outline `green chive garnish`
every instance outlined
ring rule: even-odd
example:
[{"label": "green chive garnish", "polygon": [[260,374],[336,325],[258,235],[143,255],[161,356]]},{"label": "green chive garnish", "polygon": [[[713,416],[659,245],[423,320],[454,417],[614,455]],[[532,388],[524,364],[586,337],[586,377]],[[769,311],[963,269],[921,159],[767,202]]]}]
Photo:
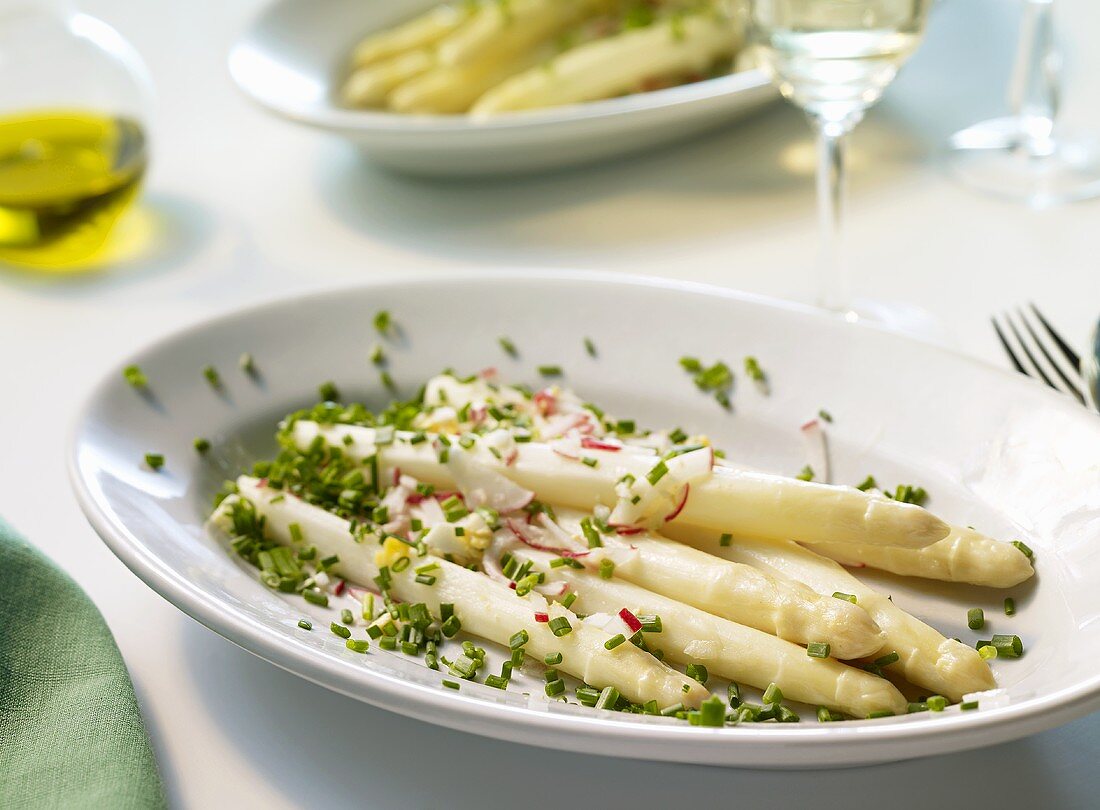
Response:
[{"label": "green chive garnish", "polygon": [[457,682],[449,680],[443,680],[442,685],[446,688],[456,690],[460,690],[460,684]]},{"label": "green chive garnish", "polygon": [[547,377],[557,377],[563,374],[561,367],[556,365],[540,365],[537,369],[540,376]]},{"label": "green chive garnish", "polygon": [[128,384],[135,388],[145,388],[148,384],[147,376],[143,372],[137,365],[129,365],[124,368],[122,373],[124,378]]},{"label": "green chive garnish", "polygon": [[1006,616],[1013,616],[1016,612],[1016,607],[1014,599],[1011,597],[1006,597],[1004,600],[1004,612]]},{"label": "green chive garnish", "polygon": [[327,381],[318,386],[318,393],[322,401],[327,402],[335,402],[339,401],[340,397],[338,389],[332,381]]},{"label": "green chive garnish", "polygon": [[588,337],[584,337],[584,346],[586,351],[589,356],[595,358],[597,355],[597,350],[595,345],[593,341]]},{"label": "green chive garnish", "polygon": [[611,579],[614,573],[615,565],[613,561],[605,558],[600,561],[598,569],[599,576],[604,579]]},{"label": "green chive garnish", "polygon": [[779,686],[773,682],[768,687],[764,692],[762,699],[765,704],[779,704],[783,702],[783,694]]},{"label": "green chive garnish", "polygon": [[498,343],[503,351],[511,357],[516,359],[518,356],[518,351],[514,343],[507,337],[503,336],[498,339]]},{"label": "green chive garnish", "polygon": [[867,475],[863,482],[855,486],[859,491],[867,491],[871,489],[877,489],[878,487],[877,482],[873,475]]},{"label": "green chive garnish", "polygon": [[193,444],[194,449],[199,453],[202,454],[206,453],[210,448],[211,444],[207,439],[199,437],[199,438],[194,439]]},{"label": "green chive garnish", "polygon": [[1014,546],[1030,560],[1034,560],[1034,553],[1031,548],[1021,541],[1019,540],[1014,540],[1010,542]]},{"label": "green chive garnish", "polygon": [[566,689],[565,681],[559,678],[546,683],[545,688],[545,694],[549,697],[556,697],[564,693]]},{"label": "green chive garnish", "polygon": [[619,633],[614,636],[604,643],[604,647],[608,650],[612,650],[624,643],[627,640],[623,634]]},{"label": "green chive garnish", "polygon": [[254,375],[256,370],[254,359],[250,353],[246,352],[240,355],[238,362],[239,367],[245,374]]},{"label": "green chive garnish", "polygon": [[652,485],[656,485],[668,472],[668,468],[664,461],[660,459],[657,464],[646,473],[646,480]]},{"label": "green chive garnish", "polygon": [[835,598],[842,599],[850,602],[857,605],[857,599],[855,595],[843,593],[844,592],[833,592],[832,597]]},{"label": "green chive garnish", "polygon": [[747,356],[744,360],[744,366],[746,374],[755,381],[762,382],[765,380],[766,376],[759,364],[758,359],[752,356]]},{"label": "green chive garnish", "polygon": [[831,423],[833,422],[833,417],[830,412],[824,409],[820,409],[818,412],[819,417],[826,422]]},{"label": "green chive garnish", "polygon": [[346,625],[351,625],[354,621],[354,615],[350,609],[345,608],[341,612],[341,621]]},{"label": "green chive garnish", "polygon": [[217,388],[221,388],[221,379],[219,374],[213,366],[205,366],[201,372],[211,386]]},{"label": "green chive garnish", "polygon": [[973,608],[968,610],[967,618],[968,627],[973,630],[980,630],[985,626],[984,611],[980,608]]},{"label": "green chive garnish", "polygon": [[813,480],[815,475],[814,471],[811,466],[807,464],[802,469],[799,474],[795,477],[799,480],[806,481],[808,482]]},{"label": "green chive garnish", "polygon": [[967,711],[977,709],[979,706],[979,701],[968,701],[960,704],[960,711]]},{"label": "green chive garnish", "polygon": [[349,639],[346,640],[345,645],[348,649],[361,654],[366,653],[369,649],[369,641],[364,639]]},{"label": "green chive garnish", "polygon": [[563,659],[563,655],[559,652],[547,654],[544,658],[544,662],[549,666],[559,665]]},{"label": "green chive garnish", "polygon": [[925,702],[929,710],[933,712],[942,712],[947,707],[948,703],[947,699],[945,697],[937,695],[933,695],[926,700]]},{"label": "green chive garnish", "polygon": [[525,645],[529,640],[529,634],[525,629],[521,629],[510,637],[509,642],[509,647],[512,649],[516,649]]},{"label": "green chive garnish", "polygon": [[812,642],[807,645],[807,656],[814,658],[825,659],[830,656],[831,648],[830,644],[825,642]]},{"label": "green chive garnish", "polygon": [[1019,636],[1015,635],[999,634],[992,635],[991,643],[993,647],[997,649],[998,657],[1017,658],[1021,656],[1024,650],[1022,642]]},{"label": "green chive garnish", "polygon": [[386,360],[384,350],[381,344],[376,343],[372,345],[369,355],[370,362],[377,367],[385,364]]},{"label": "green chive garnish", "polygon": [[349,628],[335,622],[331,622],[330,625],[330,630],[336,635],[346,639],[350,638],[351,632]]},{"label": "green chive garnish", "polygon": [[568,619],[563,616],[553,618],[549,621],[548,626],[555,636],[560,637],[568,634],[572,631],[572,627]]},{"label": "green chive garnish", "polygon": [[598,699],[595,704],[595,709],[606,709],[613,710],[618,702],[620,695],[617,689],[611,685],[602,690]]},{"label": "green chive garnish", "polygon": [[373,320],[374,327],[379,334],[385,335],[389,333],[393,325],[391,313],[387,310],[381,310],[374,315]]},{"label": "green chive garnish", "polygon": [[312,630],[313,626],[311,622],[305,619],[302,619],[297,622],[298,627],[307,631]]},{"label": "green chive garnish", "polygon": [[720,547],[727,547],[731,546],[732,540],[732,534],[727,533],[723,533],[720,537],[719,542]]},{"label": "green chive garnish", "polygon": [[709,673],[707,667],[701,664],[691,663],[686,666],[686,676],[705,686],[709,678]]},{"label": "green chive garnish", "polygon": [[145,463],[153,470],[159,470],[165,465],[165,458],[163,454],[155,453],[146,453],[144,456]]}]

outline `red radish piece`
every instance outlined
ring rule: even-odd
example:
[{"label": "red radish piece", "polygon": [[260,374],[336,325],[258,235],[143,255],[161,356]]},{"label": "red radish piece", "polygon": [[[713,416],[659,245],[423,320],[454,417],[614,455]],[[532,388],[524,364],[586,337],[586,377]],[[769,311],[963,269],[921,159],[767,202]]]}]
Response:
[{"label": "red radish piece", "polygon": [[510,518],[506,522],[507,527],[521,543],[538,550],[556,554],[563,557],[572,558],[587,556],[589,552],[578,552],[571,549],[554,546],[535,540],[532,535],[540,531],[536,526],[525,526],[518,521]]},{"label": "red radish piece", "polygon": [[534,493],[520,486],[490,467],[476,460],[469,453],[453,448],[446,465],[459,488],[468,498],[465,502],[471,507],[488,506],[501,513],[517,511],[527,506],[534,498]]},{"label": "red radish piece", "polygon": [[618,535],[627,536],[639,534],[645,531],[645,527],[631,526],[616,526],[613,527]]},{"label": "red radish piece", "polygon": [[685,484],[683,490],[679,503],[671,513],[665,516],[664,521],[667,522],[674,520],[683,510],[687,502],[690,491],[690,484]]},{"label": "red radish piece", "polygon": [[622,450],[623,445],[620,443],[613,443],[607,440],[594,438],[586,436],[581,439],[581,447],[588,449],[599,450],[611,452],[617,452]]},{"label": "red radish piece", "polygon": [[557,399],[548,389],[543,389],[533,395],[532,400],[541,415],[545,417],[551,415],[556,411]]},{"label": "red radish piece", "polygon": [[541,612],[535,612],[534,615],[535,621],[541,623],[549,623],[549,617],[547,613]]},{"label": "red radish piece", "polygon": [[807,464],[814,471],[815,479],[823,483],[831,483],[831,474],[828,456],[827,441],[825,431],[819,420],[815,418],[803,424],[800,430],[806,446]]},{"label": "red radish piece", "polygon": [[342,595],[345,589],[347,584],[345,580],[338,580],[333,590],[334,595],[338,596]]},{"label": "red radish piece", "polygon": [[638,618],[629,610],[627,608],[623,608],[619,612],[620,617],[633,633],[637,632],[642,628],[642,624]]}]

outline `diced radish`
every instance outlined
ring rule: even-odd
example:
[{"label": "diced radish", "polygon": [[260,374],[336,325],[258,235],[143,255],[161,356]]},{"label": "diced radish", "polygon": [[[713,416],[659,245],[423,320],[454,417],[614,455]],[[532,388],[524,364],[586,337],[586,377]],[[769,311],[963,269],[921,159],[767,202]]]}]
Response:
[{"label": "diced radish", "polygon": [[683,488],[682,495],[675,509],[664,518],[665,522],[673,521],[683,510],[687,502],[690,491],[690,484],[686,483]]},{"label": "diced radish", "polygon": [[541,612],[535,612],[534,615],[535,621],[541,623],[549,623],[549,617],[547,613]]},{"label": "diced radish", "polygon": [[815,480],[825,483],[831,483],[831,474],[828,453],[826,434],[821,422],[815,418],[803,424],[800,429],[806,447],[807,463],[814,473]]},{"label": "diced radish", "polygon": [[345,589],[347,584],[345,580],[338,580],[333,590],[333,594],[336,596],[342,595]]},{"label": "diced radish", "polygon": [[470,507],[488,506],[503,514],[525,508],[534,498],[534,493],[520,486],[487,465],[476,460],[467,452],[453,448],[446,465],[459,488],[467,497],[466,502]]},{"label": "diced radish", "polygon": [[586,436],[581,439],[581,446],[586,449],[601,450],[611,452],[617,452],[622,450],[623,446],[621,442],[615,442],[605,439],[599,439]]},{"label": "diced radish", "polygon": [[627,536],[639,534],[645,531],[645,527],[633,526],[614,526],[615,531],[618,535]]},{"label": "diced radish", "polygon": [[541,415],[545,417],[549,416],[555,413],[557,402],[556,396],[551,393],[549,389],[543,389],[533,395],[532,400]]},{"label": "diced radish", "polygon": [[642,628],[642,624],[640,621],[631,611],[624,607],[619,612],[620,617],[633,633],[637,632]]}]

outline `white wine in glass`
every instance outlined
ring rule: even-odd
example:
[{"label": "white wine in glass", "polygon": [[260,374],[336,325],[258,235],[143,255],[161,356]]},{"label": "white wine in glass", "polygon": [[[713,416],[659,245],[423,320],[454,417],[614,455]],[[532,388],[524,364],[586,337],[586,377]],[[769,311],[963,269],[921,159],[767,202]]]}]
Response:
[{"label": "white wine in glass", "polygon": [[817,132],[819,148],[817,182],[822,245],[821,286],[818,301],[823,307],[855,319],[849,298],[847,268],[840,250],[843,194],[845,182],[843,138],[861,119],[866,108],[876,103],[908,57],[915,51],[923,35],[930,0],[749,0],[748,34],[760,62],[784,96],[807,113]]}]

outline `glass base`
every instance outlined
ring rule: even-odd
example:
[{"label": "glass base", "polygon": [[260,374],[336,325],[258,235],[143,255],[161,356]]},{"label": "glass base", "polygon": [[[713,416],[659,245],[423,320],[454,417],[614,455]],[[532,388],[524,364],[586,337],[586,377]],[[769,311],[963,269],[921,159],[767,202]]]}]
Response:
[{"label": "glass base", "polygon": [[1017,201],[1039,208],[1100,196],[1100,141],[1054,137],[1038,139],[1026,130],[1024,119],[1007,117],[982,122],[955,133],[950,140],[952,172],[963,184],[992,195]]},{"label": "glass base", "polygon": [[850,323],[862,323],[902,334],[926,342],[948,347],[952,345],[952,338],[943,321],[922,308],[898,302],[861,299],[855,299],[849,308],[832,312],[838,317]]}]

